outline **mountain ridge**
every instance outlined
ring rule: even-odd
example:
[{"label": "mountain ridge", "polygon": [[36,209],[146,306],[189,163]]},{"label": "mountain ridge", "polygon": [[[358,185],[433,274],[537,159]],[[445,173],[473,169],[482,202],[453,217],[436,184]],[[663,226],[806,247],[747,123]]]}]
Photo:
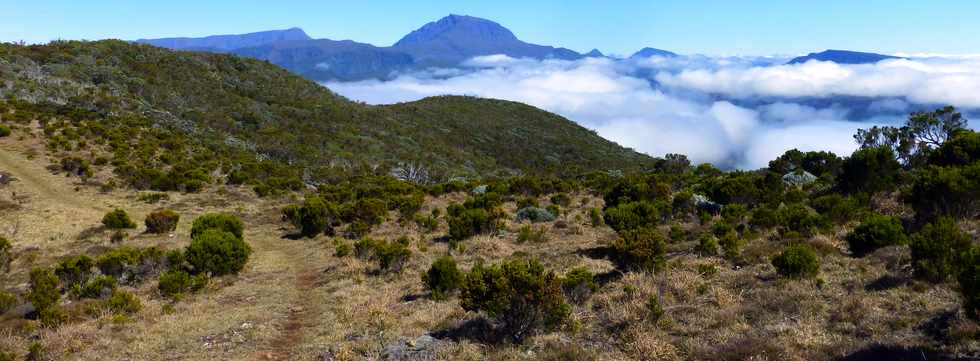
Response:
[{"label": "mountain ridge", "polygon": [[802,56],[791,59],[787,64],[801,64],[812,60],[823,61],[828,61],[840,64],[871,64],[879,62],[883,60],[896,59],[903,59],[895,56],[866,52],[862,52],[854,51],[829,49],[821,52],[811,53],[805,56]]}]

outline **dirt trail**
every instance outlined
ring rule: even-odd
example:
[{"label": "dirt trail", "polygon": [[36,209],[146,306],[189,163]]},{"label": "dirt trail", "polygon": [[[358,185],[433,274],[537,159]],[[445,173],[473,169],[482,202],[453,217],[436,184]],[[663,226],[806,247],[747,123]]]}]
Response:
[{"label": "dirt trail", "polygon": [[[63,207],[67,206],[77,209],[104,211],[105,207],[90,201],[85,201],[75,196],[72,190],[73,187],[64,177],[50,174],[46,169],[14,152],[0,149],[0,170],[8,172],[18,179],[19,186],[38,195],[39,201],[45,201],[51,206]],[[57,189],[51,185],[63,185],[63,189]]]},{"label": "dirt trail", "polygon": [[314,289],[319,268],[308,250],[309,244],[303,240],[292,240],[263,237],[256,240],[253,244],[256,257],[275,257],[281,259],[277,263],[282,264],[287,267],[289,276],[281,280],[284,285],[288,284],[290,297],[284,320],[280,327],[280,334],[269,343],[270,348],[258,354],[256,359],[263,360],[289,360],[294,359],[299,348],[303,345],[308,329],[314,326],[309,320],[315,320],[319,311],[318,306],[312,302],[309,293]]}]

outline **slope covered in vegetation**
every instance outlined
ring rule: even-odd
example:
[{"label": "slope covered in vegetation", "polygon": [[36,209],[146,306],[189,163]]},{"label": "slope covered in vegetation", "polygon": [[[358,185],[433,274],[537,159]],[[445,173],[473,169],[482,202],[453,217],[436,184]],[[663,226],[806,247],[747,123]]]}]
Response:
[{"label": "slope covered in vegetation", "polygon": [[[156,138],[170,144],[136,147],[136,152],[153,153],[159,148],[182,147],[202,158],[193,161],[208,167],[189,166],[185,173],[209,174],[220,168],[227,174],[240,169],[237,181],[267,181],[269,177],[302,178],[309,183],[357,174],[403,171],[435,182],[455,176],[487,176],[566,171],[572,169],[636,169],[653,164],[653,159],[619,146],[561,117],[517,103],[461,97],[442,97],[393,106],[366,106],[343,98],[318,85],[265,62],[224,55],[173,51],[118,41],[58,42],[40,46],[0,45],[0,95],[14,111],[21,107],[27,114],[8,116],[22,121],[60,119],[45,125],[67,151],[78,150],[78,141],[97,142],[102,138],[116,139],[112,128],[128,134],[117,137],[121,143],[143,138]],[[116,158],[114,165],[129,177],[143,170],[124,168],[138,162]],[[140,159],[139,164],[167,163],[167,171],[172,165],[160,154]],[[290,171],[267,171],[288,163]],[[109,144],[108,151],[118,151],[117,144]],[[274,165],[255,165],[267,160]]]}]

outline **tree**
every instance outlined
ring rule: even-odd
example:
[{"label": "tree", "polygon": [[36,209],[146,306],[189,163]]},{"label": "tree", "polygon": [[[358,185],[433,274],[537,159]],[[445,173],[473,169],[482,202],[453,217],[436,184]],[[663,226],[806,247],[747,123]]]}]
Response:
[{"label": "tree", "polygon": [[886,147],[891,149],[902,163],[907,166],[913,166],[919,164],[931,149],[940,147],[957,132],[967,127],[968,121],[951,105],[931,112],[915,112],[910,115],[904,126],[900,127],[882,126],[875,126],[869,129],[861,129],[853,136],[862,149]]},{"label": "tree", "polygon": [[873,193],[892,189],[895,185],[901,170],[901,166],[896,159],[894,151],[888,147],[875,147],[871,148],[863,148],[856,151],[844,161],[841,174],[838,178],[838,187],[845,193],[857,193],[864,192]]}]

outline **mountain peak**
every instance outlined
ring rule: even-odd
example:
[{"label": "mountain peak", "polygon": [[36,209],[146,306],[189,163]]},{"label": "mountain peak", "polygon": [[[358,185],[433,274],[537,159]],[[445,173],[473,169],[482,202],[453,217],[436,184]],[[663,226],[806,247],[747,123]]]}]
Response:
[{"label": "mountain peak", "polygon": [[585,57],[589,57],[598,58],[605,57],[605,56],[602,52],[597,49],[592,49],[591,51],[585,54],[584,53]]},{"label": "mountain peak", "polygon": [[901,59],[898,57],[874,53],[829,49],[822,52],[814,53],[792,59],[788,64],[797,64],[804,63],[811,60],[828,61],[840,64],[872,64],[883,60],[892,59]]},{"label": "mountain peak", "polygon": [[494,42],[505,41],[517,41],[516,37],[512,32],[496,22],[471,16],[451,14],[441,19],[427,24],[405,36],[393,46],[397,47],[418,44],[440,39],[464,39],[468,41],[490,41]]},{"label": "mountain peak", "polygon": [[678,56],[678,54],[665,50],[648,47],[645,47],[637,52],[630,56],[630,58],[647,58],[656,56],[659,57],[674,57]]},{"label": "mountain peak", "polygon": [[273,30],[256,32],[244,34],[222,35],[215,35],[199,38],[190,38],[184,37],[152,39],[139,39],[134,42],[179,50],[199,50],[226,51],[286,41],[303,41],[312,39],[301,28],[293,27],[282,30]]}]

